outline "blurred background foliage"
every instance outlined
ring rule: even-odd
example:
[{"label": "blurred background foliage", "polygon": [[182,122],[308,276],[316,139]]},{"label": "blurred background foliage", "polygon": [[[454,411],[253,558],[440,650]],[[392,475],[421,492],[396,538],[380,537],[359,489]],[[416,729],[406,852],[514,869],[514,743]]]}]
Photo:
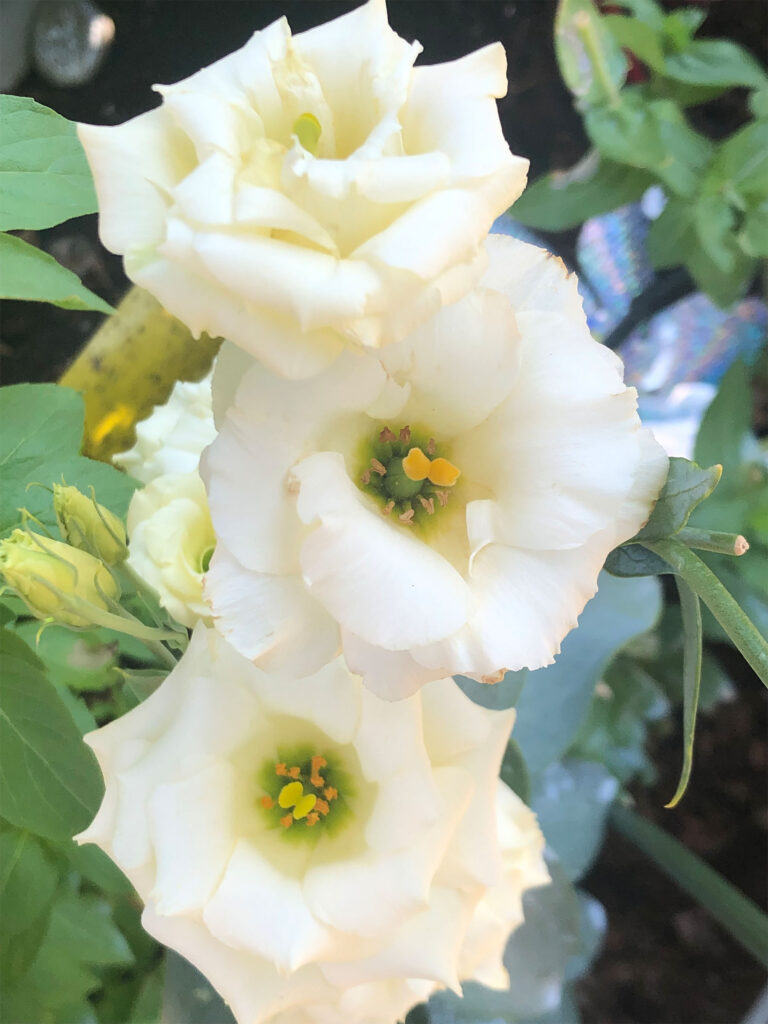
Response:
[{"label": "blurred background foliage", "polygon": [[[705,613],[699,750],[691,789],[679,812],[661,810],[673,791],[681,759],[681,612],[668,576],[620,579],[606,575],[553,667],[509,675],[493,690],[460,680],[468,695],[494,707],[517,707],[518,716],[501,775],[536,810],[547,840],[553,884],[526,895],[526,924],[513,935],[506,957],[513,984],[504,994],[468,984],[463,1000],[445,993],[409,1014],[409,1024],[570,1024],[577,1022],[735,1021],[748,1012],[764,976],[756,960],[767,955],[764,920],[740,894],[717,885],[684,850],[677,861],[654,831],[640,834],[622,807],[632,804],[676,833],[764,905],[765,811],[756,811],[753,777],[768,765],[764,696],[713,618]],[[420,35],[431,59],[447,59],[484,42],[490,9],[507,27],[499,34],[510,52],[511,97],[519,116],[535,123],[542,101],[556,125],[550,140],[538,125],[505,125],[513,148],[550,165],[512,209],[513,230],[536,230],[572,264],[593,267],[598,247],[574,244],[574,229],[585,231],[642,222],[642,233],[611,248],[602,277],[619,280],[622,304],[614,311],[594,286],[591,305],[605,316],[596,335],[617,346],[680,298],[703,292],[711,303],[696,322],[709,341],[717,333],[717,372],[678,362],[673,371],[710,388],[695,410],[691,454],[701,466],[723,463],[723,482],[690,523],[745,534],[752,545],[748,557],[705,556],[760,628],[768,631],[768,490],[764,326],[757,305],[759,261],[768,251],[768,79],[759,59],[732,39],[713,36],[706,14],[723,24],[722,8],[631,0],[600,7],[588,0],[507,4],[447,0],[442,4],[391,3],[392,24],[406,36]],[[127,881],[95,847],[77,848],[69,837],[89,820],[102,795],[99,772],[79,736],[142,701],[163,678],[142,642],[102,629],[76,633],[54,625],[42,632],[15,598],[0,599],[3,672],[0,765],[7,781],[0,810],[0,962],[3,978],[0,1020],[41,1024],[225,1024],[229,1013],[204,980],[177,956],[167,956],[140,928],[140,904]],[[214,340],[191,350],[185,330],[143,293],[132,291],[102,327],[99,312],[118,302],[126,285],[116,260],[56,226],[96,208],[85,178],[76,191],[42,207],[33,195],[22,218],[0,211],[5,309],[4,345],[13,380],[54,379],[95,328],[99,331],[62,379],[84,393],[85,407],[70,391],[24,391],[5,391],[0,448],[5,494],[3,533],[17,525],[18,495],[29,480],[60,476],[62,464],[116,513],[124,514],[133,484],[115,470],[79,455],[84,424],[84,454],[101,459],[130,444],[132,425],[166,396],[174,380],[202,377],[216,349]],[[171,81],[241,44],[248,32],[286,11],[299,29],[354,4],[243,3],[214,37],[219,51],[203,53],[206,17],[220,23],[219,5],[196,4],[198,36],[169,13],[172,3],[101,4],[116,26],[115,45],[92,84],[45,77],[45,52],[20,90],[81,120],[122,120],[154,102],[130,77],[148,73]],[[700,916],[688,899],[659,887],[652,872],[609,828],[611,824],[659,859],[682,885],[687,871],[741,946]],[[3,108],[31,138],[51,112],[19,101]],[[731,9],[754,14],[755,26],[731,25],[756,42],[767,22],[762,4],[733,3]],[[71,124],[54,118],[65,157],[79,165]],[[570,121],[550,42],[580,122]],[[38,516],[51,518],[45,496],[23,491]],[[548,170],[564,157],[576,160],[581,139],[589,148],[569,171]],[[143,46],[149,69],[126,67]],[[640,249],[653,273],[637,273]],[[430,45],[438,33],[448,49],[442,55]],[[177,32],[146,34],[146,22]]]}]

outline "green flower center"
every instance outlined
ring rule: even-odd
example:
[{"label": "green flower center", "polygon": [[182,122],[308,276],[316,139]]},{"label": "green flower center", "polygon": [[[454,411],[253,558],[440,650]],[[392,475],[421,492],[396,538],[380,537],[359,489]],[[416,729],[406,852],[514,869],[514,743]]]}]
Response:
[{"label": "green flower center", "polygon": [[440,452],[434,438],[421,431],[404,426],[396,432],[387,425],[378,431],[374,439],[366,441],[362,446],[358,484],[362,490],[378,500],[383,515],[390,516],[407,527],[425,523],[448,503],[451,492],[461,472]]},{"label": "green flower center", "polygon": [[258,774],[258,782],[261,793],[257,802],[270,828],[282,831],[286,838],[293,840],[316,842],[321,835],[334,836],[355,814],[355,807],[360,795],[355,776],[346,769],[338,752],[318,753],[312,746],[303,746],[278,751],[279,760],[264,762]]}]

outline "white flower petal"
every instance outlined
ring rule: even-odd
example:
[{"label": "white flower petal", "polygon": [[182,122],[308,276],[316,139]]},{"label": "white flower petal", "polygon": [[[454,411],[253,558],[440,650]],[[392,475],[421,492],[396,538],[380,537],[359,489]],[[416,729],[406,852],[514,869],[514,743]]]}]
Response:
[{"label": "white flower petal", "polygon": [[342,645],[345,659],[351,670],[363,677],[366,687],[373,693],[385,700],[400,701],[415,694],[426,682],[435,677],[435,672],[418,663],[407,651],[393,651],[372,645],[344,629],[342,633]]},{"label": "white flower petal", "polygon": [[372,644],[403,650],[419,640],[444,638],[466,621],[470,599],[465,582],[451,565],[427,545],[365,505],[363,494],[348,478],[341,455],[321,452],[304,460],[292,471],[300,486],[296,511],[307,525],[320,520],[304,542],[301,552],[302,571],[309,590],[345,628]]}]

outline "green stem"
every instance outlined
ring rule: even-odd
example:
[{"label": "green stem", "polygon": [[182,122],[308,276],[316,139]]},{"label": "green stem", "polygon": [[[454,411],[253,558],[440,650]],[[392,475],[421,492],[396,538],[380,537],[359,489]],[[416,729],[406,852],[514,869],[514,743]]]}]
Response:
[{"label": "green stem", "polygon": [[609,106],[614,109],[620,102],[620,94],[607,66],[604,51],[595,33],[595,28],[592,18],[585,12],[581,12],[575,15],[573,23],[577,33],[581,40],[595,74],[605,92],[609,97],[610,101]]},{"label": "green stem", "polygon": [[615,804],[610,813],[609,822],[621,834],[633,843],[676,883],[706,909],[738,942],[762,964],[768,968],[768,918],[754,902],[750,900],[677,840],[656,826],[620,804]]},{"label": "green stem", "polygon": [[693,551],[680,541],[670,538],[657,541],[642,541],[643,545],[666,561],[679,574],[706,605],[763,683],[768,687],[768,644],[729,592],[715,575]]},{"label": "green stem", "polygon": [[177,664],[177,660],[169,649],[163,643],[153,640],[145,640],[144,644],[155,656],[162,665],[171,669],[175,668]]},{"label": "green stem", "polygon": [[725,532],[688,527],[684,527],[676,534],[676,538],[689,547],[738,557],[746,553],[749,549],[749,545],[743,536]]}]

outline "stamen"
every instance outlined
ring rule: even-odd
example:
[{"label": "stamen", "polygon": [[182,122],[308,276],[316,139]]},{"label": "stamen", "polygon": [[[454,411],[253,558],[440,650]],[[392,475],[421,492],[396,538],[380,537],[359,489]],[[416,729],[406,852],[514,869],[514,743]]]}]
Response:
[{"label": "stamen", "polygon": [[406,524],[410,524],[415,516],[415,512],[413,508],[406,511],[398,516],[399,521]]},{"label": "stamen", "polygon": [[295,820],[299,820],[305,817],[314,810],[317,798],[314,794],[305,794],[297,802],[293,810],[293,816]]},{"label": "stamen", "polygon": [[389,500],[382,510],[382,514],[386,516],[390,514],[390,513],[394,507],[395,503],[393,500]]},{"label": "stamen", "polygon": [[427,446],[427,454],[431,456],[435,455],[436,447],[436,443],[434,438],[429,438]]},{"label": "stamen", "polygon": [[399,438],[401,442],[406,443],[410,442],[411,435],[411,431],[409,426],[404,426],[399,433]]},{"label": "stamen", "polygon": [[327,787],[324,791],[324,796],[328,801],[332,801],[338,797],[338,791],[333,787]]},{"label": "stamen", "polygon": [[419,500],[423,508],[427,511],[428,515],[433,515],[435,510],[434,502],[434,498],[431,497],[427,500],[423,495],[419,495]]},{"label": "stamen", "polygon": [[321,755],[314,755],[311,760],[311,772],[310,781],[313,786],[318,789],[322,788],[325,784],[325,779],[319,775],[319,769],[327,766],[327,760]]},{"label": "stamen", "polygon": [[371,475],[371,470],[367,468],[361,477],[361,481],[364,485],[368,485],[370,483]]},{"label": "stamen", "polygon": [[397,438],[393,431],[389,427],[385,427],[379,434],[379,441],[382,443],[394,442]]},{"label": "stamen", "polygon": [[309,813],[306,817],[306,825],[310,827],[315,825],[319,820],[319,815],[314,811]]},{"label": "stamen", "polygon": [[274,806],[274,800],[268,795],[264,795],[261,799],[261,806],[268,810]]},{"label": "stamen", "polygon": [[281,808],[285,809],[296,806],[299,801],[303,798],[303,787],[300,781],[295,781],[286,784],[281,790],[278,797],[278,802]]},{"label": "stamen", "polygon": [[299,766],[292,766],[288,771],[288,775],[293,779],[297,779],[300,777],[301,771]]},{"label": "stamen", "polygon": [[285,829],[290,828],[293,823],[293,815],[289,813],[280,819],[280,823]]},{"label": "stamen", "polygon": [[425,479],[429,474],[432,464],[429,458],[424,454],[420,448],[416,447],[410,449],[407,455],[402,461],[402,467],[405,474],[408,479],[414,481],[420,481]]},{"label": "stamen", "polygon": [[322,799],[317,799],[315,806],[316,811],[324,816],[328,814],[330,809],[329,803]]},{"label": "stamen", "polygon": [[280,762],[275,765],[275,771],[276,775],[283,777],[288,777],[288,772],[287,767],[285,763]]},{"label": "stamen", "polygon": [[439,457],[431,462],[427,476],[433,484],[443,487],[448,487],[453,486],[460,476],[460,470],[446,459]]},{"label": "stamen", "polygon": [[386,475],[387,470],[385,466],[376,458],[371,458],[371,465],[372,469],[382,477]]},{"label": "stamen", "polygon": [[447,492],[438,489],[435,493],[438,499],[440,506],[443,507],[447,506],[448,502],[449,496]]}]

